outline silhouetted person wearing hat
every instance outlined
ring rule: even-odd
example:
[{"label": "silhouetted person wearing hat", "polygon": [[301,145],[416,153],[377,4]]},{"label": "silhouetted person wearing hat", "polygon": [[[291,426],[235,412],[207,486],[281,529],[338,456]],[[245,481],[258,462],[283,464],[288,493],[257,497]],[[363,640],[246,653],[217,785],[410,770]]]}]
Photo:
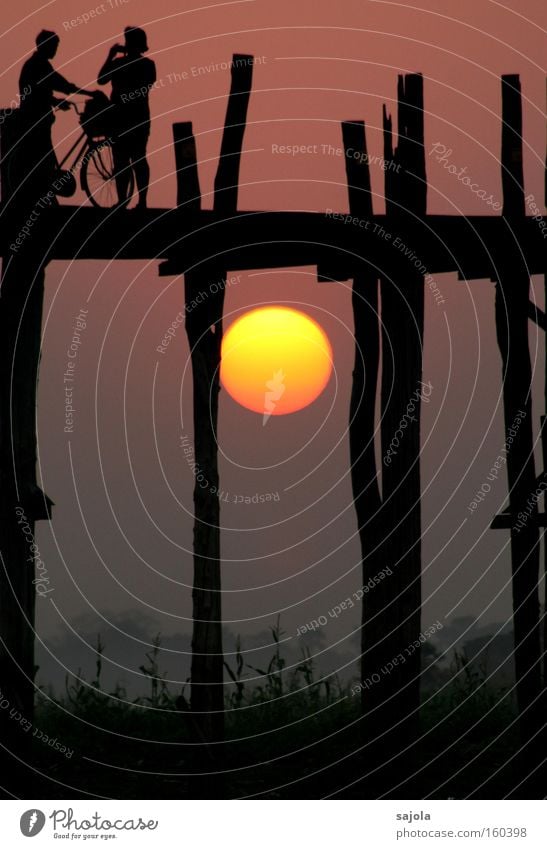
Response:
[{"label": "silhouetted person wearing hat", "polygon": [[53,111],[54,106],[64,109],[71,108],[65,101],[54,96],[54,91],[67,95],[79,92],[90,96],[94,94],[80,88],[67,80],[53,68],[50,60],[56,55],[60,40],[58,34],[43,29],[36,38],[36,50],[24,64],[19,78],[20,100],[19,118],[21,123],[21,146],[17,152],[23,154],[25,167],[29,176],[23,187],[24,194],[31,191],[33,195],[50,192],[58,165],[51,138],[51,130],[55,119]]},{"label": "silhouetted person wearing hat", "polygon": [[112,84],[111,101],[113,107],[111,111],[114,130],[114,139],[113,150],[117,189],[120,203],[127,197],[130,169],[134,172],[139,196],[137,208],[146,208],[150,171],[146,157],[146,151],[150,130],[149,91],[156,80],[156,72],[155,63],[142,55],[148,50],[147,38],[144,30],[136,27],[128,27],[124,30],[125,46],[115,44],[110,50],[107,58],[99,73],[98,80],[99,85]]}]

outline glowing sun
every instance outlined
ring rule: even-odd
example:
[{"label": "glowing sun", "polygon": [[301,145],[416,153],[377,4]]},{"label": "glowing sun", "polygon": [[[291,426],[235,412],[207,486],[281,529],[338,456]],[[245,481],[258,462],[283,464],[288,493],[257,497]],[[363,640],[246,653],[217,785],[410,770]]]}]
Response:
[{"label": "glowing sun", "polygon": [[222,344],[220,377],[222,384],[233,399],[243,406],[264,416],[264,422],[272,415],[277,416],[295,412],[311,404],[324,390],[329,380],[332,369],[332,350],[327,335],[318,323],[304,313],[288,307],[268,306],[249,311],[234,322],[225,333]]}]

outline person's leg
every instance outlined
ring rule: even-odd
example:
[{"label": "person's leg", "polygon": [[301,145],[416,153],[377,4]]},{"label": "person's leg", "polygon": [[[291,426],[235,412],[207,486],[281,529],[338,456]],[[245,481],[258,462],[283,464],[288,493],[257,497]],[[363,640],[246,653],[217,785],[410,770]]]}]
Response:
[{"label": "person's leg", "polygon": [[[40,182],[42,186],[42,190],[47,196],[50,191],[55,191],[54,184],[59,175],[59,167],[57,157],[53,145],[51,135],[51,127],[46,126],[41,129],[42,144],[41,142],[40,149],[43,154],[43,158],[39,168],[40,176]],[[58,205],[57,197],[54,195],[48,197],[53,205]]]},{"label": "person's leg", "polygon": [[16,183],[18,189],[17,194],[18,200],[35,203],[42,197],[47,196],[49,205],[58,205],[53,184],[57,176],[58,166],[56,155],[51,141],[51,122],[31,116],[25,116],[26,121],[20,120],[20,138],[14,151],[13,168],[14,173],[10,175]]},{"label": "person's leg", "polygon": [[130,180],[130,170],[131,166],[130,157],[130,152],[126,141],[123,136],[119,136],[114,139],[112,147],[113,158],[115,179],[118,198],[118,203],[124,203],[127,198]]},{"label": "person's leg", "polygon": [[150,170],[146,156],[146,151],[148,139],[148,132],[135,132],[132,137],[131,160],[135,176],[138,195],[138,199],[137,208],[144,209],[147,205],[147,199],[150,177]]}]

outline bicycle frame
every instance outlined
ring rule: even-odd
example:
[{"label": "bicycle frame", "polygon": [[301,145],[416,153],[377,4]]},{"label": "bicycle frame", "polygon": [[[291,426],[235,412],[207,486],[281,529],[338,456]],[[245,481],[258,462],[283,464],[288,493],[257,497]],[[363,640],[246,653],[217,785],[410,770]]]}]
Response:
[{"label": "bicycle frame", "polygon": [[[83,157],[87,149],[93,147],[93,141],[84,130],[64,158],[59,164],[59,168],[62,168],[79,144],[84,140],[82,145],[73,162],[70,166],[68,170],[72,171]],[[75,111],[79,117],[83,114],[78,108],[77,104],[72,101],[66,101]]]},{"label": "bicycle frame", "polygon": [[69,170],[72,171],[83,156],[87,148],[90,147],[89,140],[85,132],[82,133],[70,150],[59,164],[59,168],[62,168],[74,151],[82,141],[83,138],[84,141]]}]

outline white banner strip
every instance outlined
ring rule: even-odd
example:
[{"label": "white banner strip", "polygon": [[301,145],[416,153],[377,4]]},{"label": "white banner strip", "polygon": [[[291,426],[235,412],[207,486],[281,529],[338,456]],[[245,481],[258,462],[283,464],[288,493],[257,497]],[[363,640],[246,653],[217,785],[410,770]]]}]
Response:
[{"label": "white banner strip", "polygon": [[364,848],[387,849],[394,847],[468,847],[475,846],[518,847],[524,849],[546,849],[545,825],[546,807],[544,801],[464,801],[452,800],[428,802],[406,801],[166,801],[133,800],[109,801],[10,801],[0,802],[3,847],[29,846],[29,839],[36,838],[36,848],[72,844],[152,847],[166,849],[182,849],[186,846],[210,848],[218,845],[225,849],[279,849],[286,844],[291,849],[312,845],[314,849],[332,849],[342,842]]}]

